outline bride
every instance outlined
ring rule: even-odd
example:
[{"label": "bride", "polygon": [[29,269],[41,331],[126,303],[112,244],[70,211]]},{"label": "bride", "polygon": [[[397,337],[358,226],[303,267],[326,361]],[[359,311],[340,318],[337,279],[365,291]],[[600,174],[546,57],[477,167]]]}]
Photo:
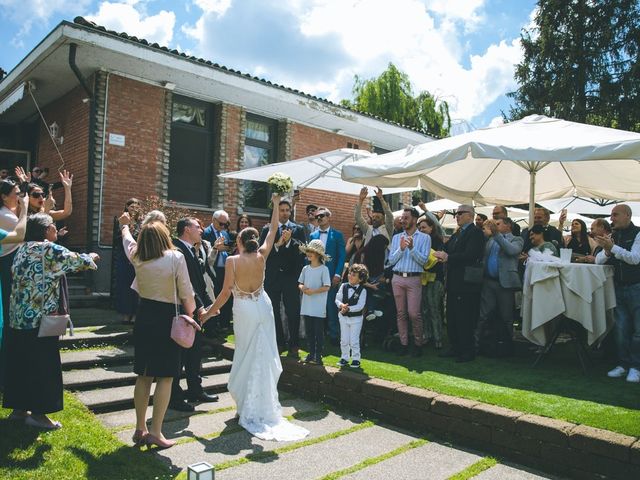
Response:
[{"label": "bride", "polygon": [[[274,317],[271,302],[263,287],[265,263],[273,245],[278,225],[278,207],[273,209],[269,232],[262,246],[258,242],[258,232],[253,228],[246,228],[238,234],[237,243],[239,254],[228,257],[225,266],[225,275],[223,287],[215,302],[201,318],[205,321],[217,313],[233,292],[233,322],[235,341],[235,349],[228,388],[236,404],[240,425],[256,437],[266,440],[287,441],[303,439],[310,431],[291,423],[282,417],[282,410],[278,397],[277,385],[282,369],[276,341]],[[272,205],[277,206],[281,197],[275,193],[272,197]]]}]

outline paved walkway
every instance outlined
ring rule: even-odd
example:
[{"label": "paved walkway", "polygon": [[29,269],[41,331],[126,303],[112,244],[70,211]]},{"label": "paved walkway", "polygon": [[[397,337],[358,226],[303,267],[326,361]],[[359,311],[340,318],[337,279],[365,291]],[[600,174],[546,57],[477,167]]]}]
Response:
[{"label": "paved walkway", "polygon": [[[556,478],[515,465],[499,464],[480,452],[472,451],[367,419],[282,393],[281,398],[285,416],[312,432],[305,440],[296,442],[275,442],[263,441],[251,436],[236,423],[235,405],[226,389],[230,362],[216,357],[209,351],[204,361],[206,369],[205,390],[220,393],[219,402],[198,404],[195,413],[189,414],[168,410],[164,430],[167,437],[178,440],[178,445],[168,450],[154,450],[154,454],[176,474],[184,471],[189,464],[205,460],[216,467],[216,479],[331,479],[386,480],[447,479],[456,474],[469,473],[462,478],[493,479],[533,479]],[[130,337],[126,334],[86,330],[79,332],[82,342],[93,346],[79,350],[69,350],[62,354],[65,384],[98,416],[102,423],[128,445],[135,426],[135,413],[133,409],[133,383],[135,378],[131,373],[131,356]]]}]

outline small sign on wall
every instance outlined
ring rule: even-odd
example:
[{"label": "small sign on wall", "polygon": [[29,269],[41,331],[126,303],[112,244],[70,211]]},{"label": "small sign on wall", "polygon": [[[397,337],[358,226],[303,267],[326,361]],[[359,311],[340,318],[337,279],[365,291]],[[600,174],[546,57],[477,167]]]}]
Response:
[{"label": "small sign on wall", "polygon": [[125,146],[125,135],[111,133],[109,134],[108,143],[111,145],[121,146]]}]

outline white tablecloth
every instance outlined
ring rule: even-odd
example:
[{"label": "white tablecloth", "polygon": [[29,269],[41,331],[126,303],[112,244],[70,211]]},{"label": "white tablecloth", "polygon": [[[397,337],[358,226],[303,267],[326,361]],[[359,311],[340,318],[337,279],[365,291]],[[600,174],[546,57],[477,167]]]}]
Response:
[{"label": "white tablecloth", "polygon": [[613,325],[613,309],[616,305],[613,277],[614,271],[612,266],[584,264],[566,264],[529,261],[525,271],[523,286],[522,317],[522,332],[524,337],[536,344],[543,346],[547,344],[547,334],[545,324],[561,314],[580,323],[587,330],[589,346],[603,337]]}]

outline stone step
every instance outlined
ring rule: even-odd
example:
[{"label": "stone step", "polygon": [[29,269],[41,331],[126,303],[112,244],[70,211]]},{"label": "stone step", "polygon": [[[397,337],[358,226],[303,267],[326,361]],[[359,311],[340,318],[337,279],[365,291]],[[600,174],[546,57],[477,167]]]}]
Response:
[{"label": "stone step", "polygon": [[[387,480],[391,477],[395,480],[413,480],[417,479],[444,480],[463,470],[481,459],[478,455],[434,442],[430,442],[422,446],[412,449],[341,478],[343,480]],[[512,478],[506,476],[504,478]]]},{"label": "stone step", "polygon": [[129,364],[133,361],[134,355],[134,348],[131,344],[118,347],[100,348],[94,348],[79,350],[71,350],[61,352],[62,371],[100,366],[109,366]]},{"label": "stone step", "polygon": [[[65,371],[63,374],[63,383],[66,388],[72,390],[86,390],[99,387],[104,388],[115,386],[130,385],[134,384],[137,377],[131,365],[116,365],[105,368],[100,367],[87,369]],[[231,368],[231,362],[224,359],[203,359],[201,370],[202,376],[229,372]]]},{"label": "stone step", "polygon": [[[134,385],[127,385],[116,387],[76,392],[77,398],[88,408],[97,413],[119,410],[133,407],[133,401]],[[226,391],[229,375],[228,372],[202,378],[202,385],[205,391],[209,393],[216,393]],[[181,386],[186,389],[186,380],[182,379]],[[154,386],[152,386],[151,393],[151,397],[153,397]]]},{"label": "stone step", "polygon": [[121,325],[114,326],[88,327],[74,329],[74,336],[66,335],[60,339],[60,347],[69,349],[87,347],[101,345],[121,345],[132,340],[132,328]]},{"label": "stone step", "polygon": [[[168,409],[165,415],[165,423],[175,420],[187,419],[194,416],[219,411],[222,409],[233,409],[235,413],[235,404],[229,392],[221,392],[219,395],[219,401],[194,404],[195,412],[184,412]],[[131,430],[136,422],[136,415],[134,407],[112,412],[101,413],[97,415],[98,419],[109,429],[117,432],[124,430]],[[153,408],[149,406],[146,417],[147,419],[151,419]]]},{"label": "stone step", "polygon": [[95,292],[91,293],[83,292],[74,292],[73,296],[70,291],[69,302],[70,308],[73,314],[76,309],[85,308],[109,308],[112,302],[109,293],[101,293]]},{"label": "stone step", "polygon": [[[236,432],[237,423],[233,420],[221,429],[217,427],[210,428],[205,435],[195,437],[195,441],[179,444],[167,450],[157,450],[158,457],[165,460],[172,468],[185,469],[190,464],[204,460],[213,465],[218,465],[222,463],[242,458],[247,455],[275,449],[293,444],[293,442],[278,442],[261,440],[252,436],[243,429]],[[363,420],[355,416],[341,415],[331,412],[323,412],[311,417],[292,420],[294,423],[302,426],[310,431],[309,436],[303,441],[346,430],[360,424]],[[299,472],[295,469],[291,469],[286,476],[273,476],[265,471],[256,477],[235,471],[241,467],[234,467],[224,471],[231,474],[228,478],[240,479],[257,478],[291,478],[294,471],[297,479]],[[311,462],[306,465],[307,470],[315,468]],[[267,468],[265,463],[257,463],[260,467]],[[334,451],[327,456],[334,457],[337,453]],[[216,479],[224,472],[216,472]],[[322,443],[331,443],[336,440],[330,440]],[[364,429],[370,431],[373,427]]]},{"label": "stone step", "polygon": [[[236,429],[239,433],[242,429],[237,422],[235,404],[228,393],[224,393],[218,402],[202,404],[198,406],[206,405],[210,411],[196,415],[174,412],[181,415],[167,415],[163,424],[163,432],[166,437],[181,441],[188,439],[202,439],[213,433],[226,431],[228,434]],[[308,414],[305,419],[322,417],[328,415],[321,405],[299,399],[282,401],[284,417],[296,414]],[[135,429],[130,423],[127,428],[118,432],[117,436],[125,443],[130,443]],[[167,414],[175,411],[168,409]],[[135,415],[132,420],[135,422]]]},{"label": "stone step", "polygon": [[474,480],[501,480],[505,479],[514,480],[534,480],[559,479],[560,477],[544,474],[531,469],[525,469],[521,466],[514,467],[507,465],[497,464],[474,477]]},{"label": "stone step", "polygon": [[[288,452],[279,454],[271,461],[263,462],[255,461],[222,470],[216,472],[216,480],[234,479],[287,478],[294,472],[297,480],[310,480],[320,478],[333,472],[339,471],[369,459],[392,451],[417,439],[415,436],[382,426],[373,426],[341,436],[310,445]],[[283,445],[271,442],[263,447],[265,451],[272,450]],[[395,478],[392,473],[386,478]]]},{"label": "stone step", "polygon": [[[120,319],[116,311],[107,303],[108,299],[102,304],[89,302],[86,306],[81,302],[85,301],[79,298],[77,302],[70,300],[70,314],[75,327],[114,325],[120,325]],[[104,299],[99,300],[103,301]]]},{"label": "stone step", "polygon": [[[90,348],[79,350],[67,350],[61,352],[61,359],[63,371],[78,369],[83,369],[97,367],[111,367],[109,366],[132,364],[134,357],[134,347],[130,344],[119,346],[107,346],[103,348]],[[204,344],[202,350],[204,359],[214,355],[215,348]]]}]

